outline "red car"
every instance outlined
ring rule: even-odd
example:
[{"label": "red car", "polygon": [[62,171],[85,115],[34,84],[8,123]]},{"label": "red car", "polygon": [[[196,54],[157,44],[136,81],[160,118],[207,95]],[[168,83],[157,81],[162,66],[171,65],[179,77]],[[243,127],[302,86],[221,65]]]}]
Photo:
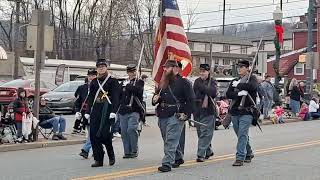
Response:
[{"label": "red car", "polygon": [[[28,104],[30,109],[32,109],[34,96],[35,88],[35,81],[33,80],[15,79],[17,80],[10,81],[0,85],[0,105],[3,105],[4,107],[5,112],[6,110],[7,105],[8,105],[17,98],[17,90],[19,87],[23,87],[26,91],[26,92],[28,99]],[[56,86],[43,81],[40,81],[40,95],[41,95],[48,92]]]}]

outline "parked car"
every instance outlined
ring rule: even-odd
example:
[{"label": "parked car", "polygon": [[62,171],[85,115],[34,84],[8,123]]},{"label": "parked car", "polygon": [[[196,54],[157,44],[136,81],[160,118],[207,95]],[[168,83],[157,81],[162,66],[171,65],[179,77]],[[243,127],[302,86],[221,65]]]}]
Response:
[{"label": "parked car", "polygon": [[7,82],[3,80],[0,80],[0,85],[1,85]]},{"label": "parked car", "polygon": [[59,86],[53,90],[41,96],[44,98],[46,102],[48,107],[49,107],[54,111],[58,113],[74,113],[74,103],[76,99],[75,95],[74,97],[75,92],[79,86],[84,84],[84,81],[71,81],[63,84]]},{"label": "parked car", "polygon": [[[7,106],[13,101],[17,98],[17,89],[21,87],[25,89],[26,90],[26,94],[28,98],[28,105],[30,109],[32,109],[34,100],[35,86],[35,80],[29,79],[30,80],[20,79],[15,79],[17,80],[10,81],[5,83],[0,86],[0,104],[4,106],[4,110],[6,111]],[[52,84],[44,81],[40,81],[40,95],[44,94],[48,92],[56,86]]]}]

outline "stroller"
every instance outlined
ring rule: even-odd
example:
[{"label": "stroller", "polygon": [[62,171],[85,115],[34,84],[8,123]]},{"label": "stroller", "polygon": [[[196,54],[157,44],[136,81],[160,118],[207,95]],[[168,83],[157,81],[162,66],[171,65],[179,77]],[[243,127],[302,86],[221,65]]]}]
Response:
[{"label": "stroller", "polygon": [[15,143],[17,139],[17,130],[16,128],[14,118],[13,120],[12,115],[9,111],[4,115],[6,116],[1,117],[0,128],[0,137],[1,143]]},{"label": "stroller", "polygon": [[229,103],[227,99],[225,99],[221,98],[218,102],[217,100],[217,106],[218,106],[217,108],[219,112],[218,113],[219,115],[216,120],[215,126],[215,130],[218,130],[218,128],[222,123],[225,119],[228,113],[229,107]]}]

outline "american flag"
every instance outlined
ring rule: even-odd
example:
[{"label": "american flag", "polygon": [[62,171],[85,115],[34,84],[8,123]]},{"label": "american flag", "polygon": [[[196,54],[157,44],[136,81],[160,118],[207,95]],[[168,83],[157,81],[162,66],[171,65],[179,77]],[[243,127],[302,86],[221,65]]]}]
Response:
[{"label": "american flag", "polygon": [[153,77],[154,81],[159,84],[163,74],[163,70],[162,66],[170,56],[176,60],[181,62],[183,66],[182,71],[182,76],[187,76],[191,73],[192,69],[192,61],[191,52],[188,43],[187,37],[185,33],[181,16],[178,5],[176,0],[162,0],[162,2],[160,10],[161,18],[157,27],[155,43],[154,50],[154,54]]}]

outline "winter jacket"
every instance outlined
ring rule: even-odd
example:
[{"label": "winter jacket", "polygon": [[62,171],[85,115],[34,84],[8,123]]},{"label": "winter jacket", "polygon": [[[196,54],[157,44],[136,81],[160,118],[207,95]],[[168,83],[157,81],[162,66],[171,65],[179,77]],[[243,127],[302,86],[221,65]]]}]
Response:
[{"label": "winter jacket", "polygon": [[22,122],[23,114],[24,112],[26,115],[30,113],[30,111],[28,107],[27,99],[17,98],[13,103],[13,110],[16,123],[17,122]]},{"label": "winter jacket", "polygon": [[292,90],[290,92],[290,99],[292,99],[296,101],[300,101],[300,98],[303,97],[304,93],[303,92],[298,86],[294,86]]},{"label": "winter jacket", "polygon": [[55,115],[53,111],[48,107],[46,106],[42,106],[41,104],[39,111],[39,121],[41,122],[55,117]]}]

